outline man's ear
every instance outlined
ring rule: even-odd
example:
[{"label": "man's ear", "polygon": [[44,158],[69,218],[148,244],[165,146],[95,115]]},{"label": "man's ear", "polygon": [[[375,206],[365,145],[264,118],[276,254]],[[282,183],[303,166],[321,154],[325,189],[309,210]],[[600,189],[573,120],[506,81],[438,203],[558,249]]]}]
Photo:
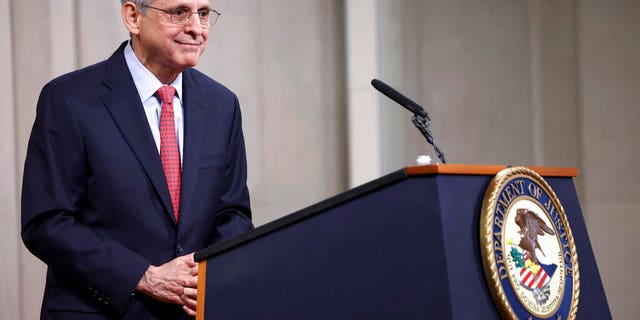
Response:
[{"label": "man's ear", "polygon": [[121,9],[122,18],[125,26],[128,30],[131,35],[137,35],[139,32],[139,24],[140,14],[137,9],[135,4],[131,2],[126,2]]}]

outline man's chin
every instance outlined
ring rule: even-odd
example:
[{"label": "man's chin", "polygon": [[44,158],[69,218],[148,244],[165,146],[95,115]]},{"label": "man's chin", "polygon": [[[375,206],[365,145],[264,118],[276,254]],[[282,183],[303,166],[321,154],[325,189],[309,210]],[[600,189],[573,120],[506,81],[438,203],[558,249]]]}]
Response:
[{"label": "man's chin", "polygon": [[180,59],[178,65],[180,65],[183,69],[191,67],[195,67],[198,64],[199,60],[199,56],[197,57],[184,57]]}]

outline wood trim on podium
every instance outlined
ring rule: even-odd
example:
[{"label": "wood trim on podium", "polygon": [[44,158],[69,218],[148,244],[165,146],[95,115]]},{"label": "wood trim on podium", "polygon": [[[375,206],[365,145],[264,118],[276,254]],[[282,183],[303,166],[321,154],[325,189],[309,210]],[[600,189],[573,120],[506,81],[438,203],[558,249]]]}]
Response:
[{"label": "wood trim on podium", "polygon": [[[409,176],[422,175],[448,174],[457,175],[495,175],[500,171],[511,166],[501,165],[478,165],[456,164],[440,164],[436,165],[410,166],[405,168],[405,170]],[[534,171],[544,177],[578,177],[578,168],[547,167],[531,166],[525,166],[525,167]]]},{"label": "wood trim on podium", "polygon": [[203,260],[198,263],[198,274],[197,295],[196,316],[196,320],[205,320],[205,297],[206,279],[207,261]]}]

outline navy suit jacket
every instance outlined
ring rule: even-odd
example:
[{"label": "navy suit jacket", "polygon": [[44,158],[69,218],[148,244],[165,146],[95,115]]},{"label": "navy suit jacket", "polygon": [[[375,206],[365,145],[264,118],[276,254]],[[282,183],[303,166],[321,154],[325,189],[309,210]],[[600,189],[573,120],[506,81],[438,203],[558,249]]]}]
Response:
[{"label": "navy suit jacket", "polygon": [[24,171],[22,201],[22,237],[29,250],[48,265],[47,277],[42,309],[42,319],[173,319],[186,317],[180,306],[159,303],[135,291],[136,285],[150,264],[159,265],[222,240],[235,236],[252,228],[249,196],[246,184],[246,160],[239,105],[235,94],[195,69],[187,69],[183,73],[184,139],[180,221],[176,224],[159,154],[148,124],[141,101],[125,61],[124,44],[107,60],[57,78],[45,85],[39,97],[35,121],[30,137]]}]

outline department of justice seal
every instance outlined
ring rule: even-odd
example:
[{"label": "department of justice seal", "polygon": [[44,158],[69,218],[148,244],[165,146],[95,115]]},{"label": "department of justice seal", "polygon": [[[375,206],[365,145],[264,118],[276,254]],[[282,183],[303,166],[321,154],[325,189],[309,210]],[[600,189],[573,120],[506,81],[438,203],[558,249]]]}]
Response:
[{"label": "department of justice seal", "polygon": [[484,198],[481,216],[480,239],[484,270],[491,294],[502,317],[508,319],[575,319],[577,312],[579,293],[579,273],[577,253],[572,233],[562,205],[552,189],[536,172],[522,167],[506,168],[499,172],[490,183]]}]

